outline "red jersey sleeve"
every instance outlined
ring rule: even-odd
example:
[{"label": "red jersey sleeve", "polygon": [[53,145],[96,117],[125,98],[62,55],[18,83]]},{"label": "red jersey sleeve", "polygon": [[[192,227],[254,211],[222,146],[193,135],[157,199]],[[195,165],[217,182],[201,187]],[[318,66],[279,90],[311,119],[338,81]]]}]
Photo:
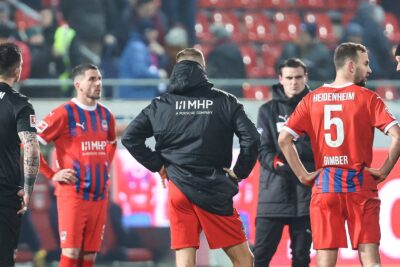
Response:
[{"label": "red jersey sleeve", "polygon": [[309,105],[310,94],[307,94],[297,106],[294,111],[291,115],[286,123],[285,122],[284,129],[293,135],[295,140],[301,135],[308,133],[311,126],[311,119],[309,115],[310,114]]},{"label": "red jersey sleeve", "polygon": [[387,107],[383,101],[375,92],[371,100],[371,104],[369,109],[370,113],[371,121],[373,127],[377,128],[386,134],[389,128],[394,125],[398,123],[395,118],[389,111]]},{"label": "red jersey sleeve", "polygon": [[68,125],[67,116],[66,112],[61,106],[48,114],[37,126],[37,132],[42,142],[48,143],[58,138],[62,132],[62,129]]}]

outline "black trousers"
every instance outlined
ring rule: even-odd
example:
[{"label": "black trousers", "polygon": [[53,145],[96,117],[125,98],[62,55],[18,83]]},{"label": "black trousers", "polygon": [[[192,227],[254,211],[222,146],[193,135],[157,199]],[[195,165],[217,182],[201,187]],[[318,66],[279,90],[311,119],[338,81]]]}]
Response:
[{"label": "black trousers", "polygon": [[283,229],[285,225],[289,225],[289,231],[291,243],[292,257],[292,267],[308,267],[310,262],[310,251],[312,239],[311,232],[310,219],[308,215],[303,217],[281,218],[261,217],[257,217],[256,222],[256,238],[254,250],[255,267],[268,267],[272,258],[276,251],[282,236]]},{"label": "black trousers", "polygon": [[17,247],[21,223],[21,215],[17,215],[17,209],[14,207],[0,206],[0,267],[7,267],[14,266],[14,251]]}]

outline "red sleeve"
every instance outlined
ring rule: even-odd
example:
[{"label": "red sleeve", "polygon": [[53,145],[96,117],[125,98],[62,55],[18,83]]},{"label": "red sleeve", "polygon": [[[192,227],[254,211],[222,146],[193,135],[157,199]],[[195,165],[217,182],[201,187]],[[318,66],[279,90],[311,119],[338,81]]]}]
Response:
[{"label": "red sleeve", "polygon": [[[50,142],[56,140],[61,133],[67,122],[66,119],[66,114],[62,108],[58,108],[51,112],[36,126],[39,140],[41,143],[45,145]],[[51,168],[41,153],[40,158],[40,171],[43,175],[49,179],[51,179],[55,173]]]},{"label": "red sleeve", "polygon": [[307,133],[309,128],[311,124],[311,119],[309,115],[310,113],[308,105],[308,102],[310,98],[310,94],[307,94],[297,106],[294,111],[290,116],[284,127],[290,133],[297,139],[300,135],[303,135]]},{"label": "red sleeve", "polygon": [[108,136],[107,153],[109,156],[109,162],[112,162],[113,159],[115,154],[117,143],[116,136],[115,123],[115,119],[113,115],[111,113],[110,122]]},{"label": "red sleeve", "polygon": [[373,127],[377,128],[386,134],[387,130],[393,125],[398,123],[395,118],[389,111],[387,107],[383,101],[378,95],[374,93],[374,94],[371,101],[370,110],[369,110],[371,114],[371,122]]},{"label": "red sleeve", "polygon": [[67,114],[65,110],[63,108],[59,107],[53,111],[48,114],[42,121],[38,123],[37,127],[37,131],[39,138],[42,143],[46,144],[55,140],[59,137],[62,132],[64,128],[68,124],[67,119]]},{"label": "red sleeve", "polygon": [[40,173],[46,177],[46,178],[51,179],[55,173],[48,164],[44,157],[42,153],[40,153],[40,170],[39,168]]}]

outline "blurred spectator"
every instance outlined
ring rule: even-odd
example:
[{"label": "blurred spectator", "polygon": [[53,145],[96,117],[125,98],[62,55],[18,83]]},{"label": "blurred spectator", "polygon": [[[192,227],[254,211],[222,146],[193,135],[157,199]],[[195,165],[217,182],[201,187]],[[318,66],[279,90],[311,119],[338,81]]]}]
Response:
[{"label": "blurred spectator", "polygon": [[[39,25],[26,29],[27,43],[31,53],[31,69],[30,78],[37,79],[46,79],[57,78],[59,74],[57,70],[62,69],[63,62],[61,58],[53,57],[52,45],[45,42],[45,38],[42,29]],[[59,93],[58,87],[34,86],[28,86],[22,85],[20,90],[24,94],[30,97],[55,97],[60,96],[60,91]]]},{"label": "blurred spectator", "polygon": [[10,30],[10,36],[15,37],[17,36],[17,28],[15,23],[10,19],[10,15],[11,9],[9,3],[8,3],[1,1],[0,2],[0,25]]},{"label": "blurred spectator", "polygon": [[286,59],[295,57],[300,59],[307,65],[309,72],[309,80],[320,81],[332,80],[334,77],[334,67],[331,54],[329,50],[324,44],[320,42],[317,36],[317,25],[314,23],[302,23],[300,27],[300,32],[298,38],[292,43],[287,43],[284,47],[281,56],[276,62],[276,66],[281,65]]},{"label": "blurred spectator", "polygon": [[384,19],[384,12],[381,6],[367,2],[361,2],[358,7],[356,15],[351,21],[357,23],[363,27],[364,31],[362,44],[368,47],[369,52],[370,66],[372,70],[372,73],[369,78],[372,79],[384,79],[392,77],[394,74],[395,66],[394,68],[395,63],[391,51],[391,45],[383,30],[382,23]]},{"label": "blurred spectator", "polygon": [[165,33],[167,32],[167,28],[168,22],[166,16],[162,12],[157,5],[154,0],[135,0],[131,2],[131,6],[125,10],[125,11],[122,15],[122,24],[125,27],[121,27],[118,36],[118,40],[121,46],[125,47],[129,37],[132,32],[134,31],[138,32],[143,31],[142,26],[151,23],[155,26],[154,27],[158,32],[158,43],[163,44]]},{"label": "blurred spectator", "polygon": [[[129,40],[120,57],[118,67],[118,77],[124,79],[135,79],[133,78],[141,79],[153,79],[166,78],[167,76],[165,70],[161,69],[157,66],[158,60],[157,56],[153,52],[154,48],[150,48],[150,43],[155,41],[154,37],[157,35],[157,31],[151,22],[147,21],[143,21],[139,28],[140,30],[132,33]],[[119,86],[119,97],[124,98],[137,98],[141,99],[152,98],[159,94],[159,86]]]},{"label": "blurred spectator", "polygon": [[71,28],[76,32],[76,36],[74,40],[76,46],[74,50],[75,54],[71,53],[71,57],[72,65],[77,65],[84,62],[90,62],[96,64],[100,64],[100,60],[104,44],[109,44],[115,42],[114,32],[118,26],[114,23],[119,16],[113,0],[61,0],[61,9],[65,19]]},{"label": "blurred spectator", "polygon": [[46,43],[52,45],[54,42],[54,34],[58,27],[58,23],[55,10],[49,8],[45,8],[40,11],[41,18],[40,25],[42,28],[44,38]]},{"label": "blurred spectator", "polygon": [[357,23],[353,22],[350,22],[347,26],[343,34],[342,41],[343,42],[349,42],[360,43],[360,45],[363,41],[363,37],[364,31],[362,27],[362,26]]},{"label": "blurred spectator", "polygon": [[196,42],[195,29],[195,21],[197,10],[197,0],[162,0],[161,4],[161,8],[166,15],[170,20],[170,26],[183,26],[186,30],[188,35],[189,41],[189,46],[193,46]]},{"label": "blurred spectator", "polygon": [[382,6],[384,10],[392,13],[394,13],[400,23],[400,6],[398,2],[399,1],[387,0],[380,0],[380,6]]},{"label": "blurred spectator", "polygon": [[[225,25],[219,24],[215,24],[211,26],[212,37],[212,44],[213,46],[208,56],[208,62],[206,68],[207,74],[209,78],[228,79],[232,78],[239,79],[246,79],[246,72],[242,54],[238,45],[231,40],[231,33],[226,29]],[[225,87],[221,86],[221,89],[233,94],[237,97],[243,97],[242,86],[233,86]]]},{"label": "blurred spectator", "polygon": [[164,44],[165,42],[165,48],[168,60],[168,62],[166,68],[168,75],[170,75],[174,66],[176,63],[176,54],[180,51],[189,46],[188,41],[188,35],[185,29],[181,27],[172,27],[168,32],[165,37]]},{"label": "blurred spectator", "polygon": [[16,44],[20,47],[22,54],[23,63],[22,68],[21,75],[20,79],[21,81],[29,78],[30,77],[31,67],[31,55],[29,47],[23,42],[19,41],[16,40],[12,35],[12,29],[6,25],[4,24],[0,24],[0,43],[11,42]]},{"label": "blurred spectator", "polygon": [[400,71],[400,43],[397,47],[396,51],[395,52],[395,59],[397,63],[396,71]]}]

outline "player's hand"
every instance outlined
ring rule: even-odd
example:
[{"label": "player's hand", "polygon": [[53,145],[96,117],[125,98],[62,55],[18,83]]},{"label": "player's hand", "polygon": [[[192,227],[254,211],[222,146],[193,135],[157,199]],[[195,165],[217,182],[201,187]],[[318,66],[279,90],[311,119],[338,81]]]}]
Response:
[{"label": "player's hand", "polygon": [[75,183],[77,180],[77,178],[74,170],[72,169],[62,169],[58,171],[53,175],[52,180],[62,183],[71,184]]},{"label": "player's hand", "polygon": [[22,189],[17,192],[17,195],[22,198],[21,205],[21,209],[17,211],[17,214],[21,215],[25,214],[28,209],[29,204],[30,200],[30,195],[26,193],[25,193],[23,189]]},{"label": "player's hand", "polygon": [[307,173],[307,175],[303,177],[299,177],[300,182],[308,186],[312,186],[314,181],[318,176],[321,173],[322,169],[319,169],[315,171],[310,173]]},{"label": "player's hand", "polygon": [[365,167],[364,169],[370,173],[371,173],[376,182],[379,183],[385,180],[387,176],[387,174],[381,173],[383,172],[379,169]]},{"label": "player's hand", "polygon": [[236,174],[235,175],[234,171],[228,168],[223,168],[223,170],[233,179],[237,181],[235,182],[239,182],[240,181]]},{"label": "player's hand", "polygon": [[161,178],[161,180],[163,188],[166,188],[166,180],[169,180],[169,177],[168,176],[165,168],[164,165],[163,165],[159,172],[158,172]]}]

